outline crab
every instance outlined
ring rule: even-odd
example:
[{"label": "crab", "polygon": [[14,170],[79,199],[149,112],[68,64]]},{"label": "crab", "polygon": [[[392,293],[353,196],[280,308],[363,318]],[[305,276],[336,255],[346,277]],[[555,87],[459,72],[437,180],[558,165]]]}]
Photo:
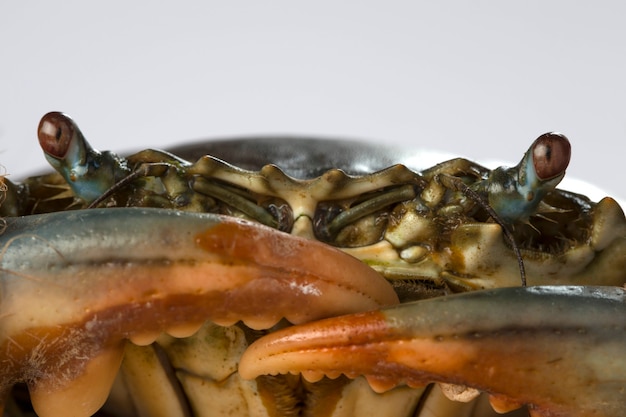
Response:
[{"label": "crab", "polygon": [[626,409],[626,222],[622,208],[609,196],[596,204],[583,196],[556,188],[569,164],[570,142],[561,133],[546,133],[535,140],[516,167],[491,170],[464,159],[454,159],[421,171],[412,169],[406,158],[382,147],[340,141],[273,139],[216,141],[164,150],[147,150],[125,157],[92,149],[71,117],[54,111],[42,117],[38,130],[40,144],[55,173],[29,178],[18,184],[3,179],[0,281],[0,406],[6,416],[26,416],[31,405],[37,415],[194,416],[354,416],[490,416],[496,411],[518,416],[623,416]]}]

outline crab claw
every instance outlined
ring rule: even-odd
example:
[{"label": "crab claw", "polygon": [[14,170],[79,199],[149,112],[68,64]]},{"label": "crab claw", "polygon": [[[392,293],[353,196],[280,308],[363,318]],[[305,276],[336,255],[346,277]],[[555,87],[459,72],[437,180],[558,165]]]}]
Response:
[{"label": "crab claw", "polygon": [[92,415],[104,402],[119,367],[126,338],[140,345],[152,343],[163,331],[179,338],[192,335],[207,319],[225,326],[241,320],[253,328],[268,328],[283,318],[298,323],[397,303],[397,297],[387,282],[371,269],[350,256],[317,242],[305,240],[245,221],[208,214],[197,214],[155,209],[120,208],[66,212],[6,219],[6,228],[0,239],[0,412],[2,408],[2,397],[16,382],[27,382],[37,415]]},{"label": "crab claw", "polygon": [[498,411],[507,411],[528,403],[532,416],[597,416],[612,417],[626,415],[626,290],[614,287],[530,287],[489,290],[404,304],[383,310],[338,317],[284,329],[263,337],[249,347],[241,359],[239,371],[244,378],[253,378],[260,374],[299,373],[311,381],[325,376],[335,377],[342,373],[350,377],[364,375],[374,390],[384,391],[400,384],[418,386],[433,382],[444,383],[452,397],[471,399],[478,390],[489,393],[492,406]]}]

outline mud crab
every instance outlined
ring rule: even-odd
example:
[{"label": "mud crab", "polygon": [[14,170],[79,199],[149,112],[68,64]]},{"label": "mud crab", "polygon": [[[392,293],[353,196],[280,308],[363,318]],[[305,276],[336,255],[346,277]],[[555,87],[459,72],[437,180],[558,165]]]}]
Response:
[{"label": "mud crab", "polygon": [[38,130],[40,144],[56,173],[26,179],[19,185],[3,179],[0,285],[0,407],[7,416],[24,416],[30,403],[38,415],[195,416],[231,415],[252,416],[491,416],[495,410],[517,416],[620,416],[626,413],[626,222],[620,206],[609,197],[596,204],[580,195],[555,188],[569,163],[570,144],[562,134],[550,133],[538,137],[516,167],[491,170],[459,158],[419,171],[395,163],[407,159],[385,148],[338,141],[299,140],[297,153],[289,139],[238,140],[179,147],[170,151],[147,150],[125,157],[92,149],[74,122],[62,113],[49,113],[43,117]]}]

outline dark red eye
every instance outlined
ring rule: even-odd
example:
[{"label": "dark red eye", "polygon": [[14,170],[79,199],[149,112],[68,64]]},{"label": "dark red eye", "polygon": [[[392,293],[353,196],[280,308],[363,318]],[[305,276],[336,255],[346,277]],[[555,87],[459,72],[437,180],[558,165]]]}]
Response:
[{"label": "dark red eye", "polygon": [[67,152],[74,134],[73,122],[69,116],[59,112],[50,112],[43,116],[39,124],[38,131],[38,136],[40,145],[45,153],[58,158],[64,158]]},{"label": "dark red eye", "polygon": [[542,180],[548,180],[558,176],[564,173],[569,163],[571,154],[571,146],[569,140],[563,135],[559,133],[551,132],[542,135],[536,139],[533,145],[533,163],[537,176]]}]

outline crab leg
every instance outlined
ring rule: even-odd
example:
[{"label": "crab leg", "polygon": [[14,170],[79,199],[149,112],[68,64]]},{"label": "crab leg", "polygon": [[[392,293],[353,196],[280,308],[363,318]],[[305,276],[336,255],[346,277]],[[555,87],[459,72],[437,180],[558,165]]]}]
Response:
[{"label": "crab leg", "polygon": [[397,303],[397,297],[386,281],[371,269],[350,256],[320,243],[295,237],[244,221],[215,215],[182,213],[170,210],[128,208],[74,211],[6,219],[6,229],[0,237],[0,409],[3,396],[16,382],[27,382],[36,412],[41,416],[64,415],[92,415],[105,400],[120,363],[126,338],[139,345],[151,343],[163,331],[179,338],[192,335],[207,319],[224,326],[240,321],[255,329],[270,327],[282,318],[298,323],[351,312],[363,311]]},{"label": "crab leg", "polygon": [[444,385],[452,397],[470,399],[481,390],[491,394],[491,402],[496,410],[507,411],[528,403],[533,416],[596,416],[613,417],[626,414],[626,290],[615,287],[531,287],[490,290],[404,304],[384,310],[339,317],[284,329],[266,336],[254,343],[243,355],[239,370],[244,379],[267,373],[302,373],[305,378],[315,380],[325,375],[335,377],[342,373],[350,377],[365,375],[373,389],[381,392],[403,383],[413,387],[435,382],[454,385]]}]

